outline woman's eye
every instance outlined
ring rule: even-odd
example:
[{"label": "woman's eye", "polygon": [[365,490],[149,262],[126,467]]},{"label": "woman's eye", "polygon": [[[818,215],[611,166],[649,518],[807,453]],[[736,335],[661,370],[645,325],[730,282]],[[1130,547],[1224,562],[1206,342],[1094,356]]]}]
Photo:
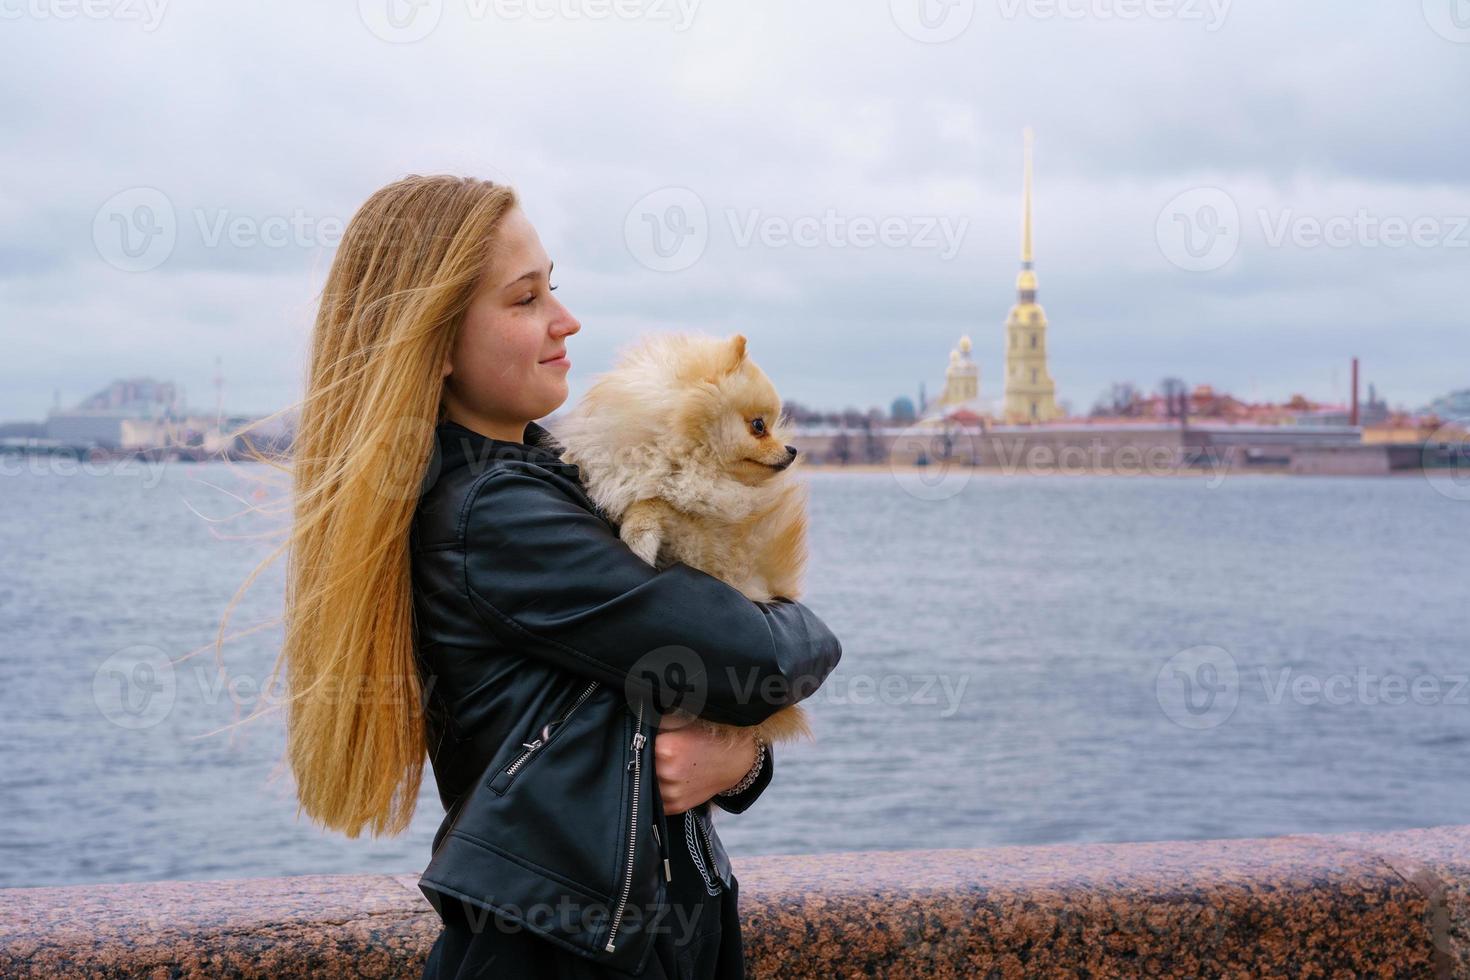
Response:
[{"label": "woman's eye", "polygon": [[[519,301],[514,305],[524,306],[528,306],[535,302],[537,295],[534,293],[527,296],[524,300]],[[555,291],[558,287],[553,285],[549,287],[549,291]]]}]

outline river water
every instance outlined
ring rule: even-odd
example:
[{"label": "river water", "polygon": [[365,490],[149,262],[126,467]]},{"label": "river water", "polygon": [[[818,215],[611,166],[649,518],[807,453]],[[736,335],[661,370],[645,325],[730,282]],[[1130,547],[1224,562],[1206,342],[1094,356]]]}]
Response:
[{"label": "river water", "polygon": [[[812,473],[812,568],[804,598],[845,642],[843,663],[810,702],[817,741],[776,747],[777,779],[749,812],[717,818],[731,854],[1231,837],[1470,823],[1470,702],[1465,545],[1470,505],[1418,478],[972,476],[939,494],[897,481],[891,473]],[[161,696],[135,714],[120,707],[117,668],[153,651],[174,659],[211,642],[227,599],[270,545],[260,516],[221,521],[250,496],[261,469],[219,464],[117,465],[89,472],[58,461],[32,464],[10,458],[0,484],[0,657],[4,670],[0,719],[6,762],[0,773],[0,886],[421,870],[442,813],[428,773],[412,830],[393,840],[345,840],[296,818],[278,714],[226,734],[205,734],[256,708],[280,635],[272,625],[225,645],[226,687],[209,650],[146,682]],[[236,628],[278,616],[283,568],[277,562],[238,607]]]}]

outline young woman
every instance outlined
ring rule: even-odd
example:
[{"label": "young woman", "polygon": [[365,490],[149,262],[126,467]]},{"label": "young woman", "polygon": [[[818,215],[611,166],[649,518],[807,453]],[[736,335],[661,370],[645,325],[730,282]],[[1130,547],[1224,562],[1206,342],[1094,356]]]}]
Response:
[{"label": "young woman", "polygon": [[738,753],[720,748],[696,726],[674,728],[661,714],[675,704],[727,724],[752,725],[815,689],[841,658],[841,645],[819,618],[797,601],[751,602],[734,589],[682,563],[656,572],[626,548],[537,423],[567,399],[568,340],[581,326],[553,294],[552,263],[509,187],[469,178],[411,176],[375,192],[349,223],[324,287],[292,460],[294,489],[283,661],[288,671],[288,751],[302,808],[316,821],[350,835],[401,832],[412,816],[427,752],[446,813],[420,886],[445,923],[426,964],[425,977],[734,977],[743,975],[735,878],[710,820],[709,801],[735,813],[748,807],[772,777],[772,753],[753,739]]}]

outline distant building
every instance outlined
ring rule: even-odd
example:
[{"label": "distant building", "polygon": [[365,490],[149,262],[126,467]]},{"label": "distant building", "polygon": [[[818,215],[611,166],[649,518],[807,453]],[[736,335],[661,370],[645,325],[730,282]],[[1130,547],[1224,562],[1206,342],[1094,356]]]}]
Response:
[{"label": "distant building", "polygon": [[960,338],[955,348],[951,351],[945,377],[945,387],[937,403],[943,407],[953,407],[976,402],[979,394],[979,368],[971,356],[972,342],[966,334]]},{"label": "distant building", "polygon": [[132,439],[133,423],[150,423],[174,417],[178,399],[176,385],[147,378],[133,378],[114,381],[108,387],[85,399],[74,408],[67,410],[52,410],[45,422],[46,436],[68,445],[81,446],[97,446],[114,449],[127,447]]},{"label": "distant building", "polygon": [[[1312,410],[1299,414],[1293,418],[1294,424],[1306,426],[1345,426],[1353,424],[1351,406],[1318,406]],[[1378,397],[1375,386],[1370,384],[1366,402],[1359,404],[1358,426],[1374,426],[1383,424],[1389,420],[1391,413],[1387,402]]]},{"label": "distant building", "polygon": [[1451,393],[1435,400],[1428,407],[1428,412],[1433,414],[1444,420],[1470,419],[1470,389],[1463,389]]},{"label": "distant building", "polygon": [[1048,422],[1061,417],[1055,399],[1055,385],[1048,371],[1046,337],[1048,323],[1042,307],[1036,302],[1037,282],[1033,269],[1032,242],[1032,134],[1029,127],[1025,132],[1021,269],[1017,279],[1018,298],[1006,321],[1006,364],[1004,380],[1004,418],[1010,424],[1026,424]]},{"label": "distant building", "polygon": [[0,440],[6,439],[23,441],[27,440],[42,439],[46,437],[45,427],[44,423],[27,421],[0,422]]},{"label": "distant building", "polygon": [[53,409],[43,424],[45,438],[59,445],[78,449],[137,450],[169,448],[186,448],[209,454],[236,449],[232,432],[250,420],[243,417],[218,418],[191,414],[185,409],[176,385],[147,378],[119,379],[70,409]]},{"label": "distant building", "polygon": [[945,376],[944,390],[915,424],[926,427],[942,427],[949,424],[982,426],[988,422],[989,412],[979,399],[979,367],[972,358],[972,342],[967,334],[959,338],[956,347],[951,350]]}]

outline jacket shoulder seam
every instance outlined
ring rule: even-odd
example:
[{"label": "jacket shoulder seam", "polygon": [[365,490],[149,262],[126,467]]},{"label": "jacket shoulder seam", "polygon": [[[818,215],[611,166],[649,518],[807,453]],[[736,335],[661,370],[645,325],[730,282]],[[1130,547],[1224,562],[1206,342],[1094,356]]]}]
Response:
[{"label": "jacket shoulder seam", "polygon": [[[514,471],[500,470],[479,476],[467,496],[467,500],[461,519],[460,542],[463,546],[461,571],[466,596],[470,599],[470,605],[477,618],[493,631],[498,627],[512,631],[516,636],[549,646],[562,651],[595,668],[606,670],[606,665],[596,658],[577,649],[550,638],[539,635],[529,630],[500,610],[486,597],[473,587],[469,571],[469,549],[467,539],[468,512],[493,477]],[[495,614],[496,620],[492,621],[484,615],[481,606]]]},{"label": "jacket shoulder seam", "polygon": [[468,528],[468,517],[475,503],[489,483],[496,478],[513,475],[529,476],[549,485],[547,478],[529,469],[513,468],[505,464],[507,461],[501,460],[492,465],[487,471],[478,475],[465,492],[465,496],[458,517],[456,529],[456,540],[463,544]]},{"label": "jacket shoulder seam", "polygon": [[456,523],[455,542],[461,545],[465,544],[469,512],[482,491],[485,484],[499,472],[493,469],[476,477],[466,492]]}]

